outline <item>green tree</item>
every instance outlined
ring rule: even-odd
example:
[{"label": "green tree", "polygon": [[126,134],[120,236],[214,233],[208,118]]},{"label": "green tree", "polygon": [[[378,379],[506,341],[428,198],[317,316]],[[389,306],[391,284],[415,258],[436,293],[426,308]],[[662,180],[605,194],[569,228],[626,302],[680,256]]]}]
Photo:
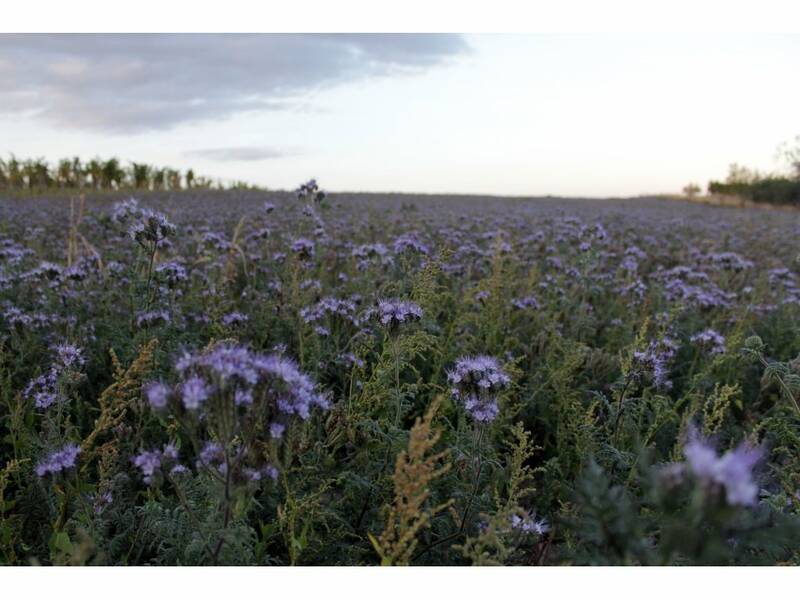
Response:
[{"label": "green tree", "polygon": [[682,191],[684,195],[688,197],[689,199],[693,199],[700,193],[701,189],[696,183],[690,183],[684,187]]},{"label": "green tree", "polygon": [[179,171],[174,169],[166,169],[166,176],[168,184],[169,189],[174,190],[181,190],[181,176]]},{"label": "green tree", "polygon": [[12,154],[7,164],[7,175],[9,187],[12,189],[22,189],[24,186],[24,175],[22,171],[22,165],[13,154]]},{"label": "green tree", "polygon": [[750,184],[754,183],[762,178],[761,174],[756,170],[754,170],[736,163],[732,163],[729,167],[729,172],[725,182],[728,184]]},{"label": "green tree", "polygon": [[133,182],[133,186],[137,189],[149,189],[151,173],[151,168],[149,165],[142,163],[131,162],[131,178]]},{"label": "green tree", "polygon": [[778,158],[787,165],[789,172],[789,176],[800,181],[800,134],[791,141],[787,142],[778,147]]},{"label": "green tree", "polygon": [[100,188],[102,180],[103,170],[103,163],[98,157],[89,161],[86,168],[87,172],[91,178],[92,189],[96,190]]},{"label": "green tree", "polygon": [[104,162],[102,166],[101,177],[102,187],[106,189],[119,189],[122,185],[124,178],[124,172],[120,164],[118,159],[115,157]]},{"label": "green tree", "polygon": [[76,183],[73,177],[72,161],[69,159],[61,159],[58,164],[56,170],[56,176],[55,176],[57,185],[61,188],[74,188]]},{"label": "green tree", "polygon": [[166,170],[163,168],[153,168],[152,181],[154,191],[155,190],[163,190],[165,186],[165,182]]},{"label": "green tree", "polygon": [[86,172],[82,165],[81,161],[79,157],[75,156],[71,161],[72,179],[77,187],[81,189],[84,187],[85,183]]}]

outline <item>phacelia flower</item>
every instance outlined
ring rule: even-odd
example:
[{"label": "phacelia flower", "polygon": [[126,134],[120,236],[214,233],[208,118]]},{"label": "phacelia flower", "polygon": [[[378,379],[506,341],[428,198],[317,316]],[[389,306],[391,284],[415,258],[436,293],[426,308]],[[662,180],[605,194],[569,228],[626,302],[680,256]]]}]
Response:
[{"label": "phacelia flower", "polygon": [[453,398],[461,402],[471,418],[480,423],[492,422],[499,413],[497,398],[500,391],[509,387],[511,380],[496,358],[488,356],[466,356],[458,359],[453,370],[449,372],[447,376]]},{"label": "phacelia flower", "polygon": [[203,404],[210,394],[208,387],[201,377],[193,376],[188,379],[183,383],[181,392],[182,394],[182,400],[185,407],[190,410],[197,410]]},{"label": "phacelia flower", "polygon": [[144,392],[150,406],[155,409],[161,409],[165,407],[170,394],[170,388],[162,383],[158,382],[153,382],[146,385],[144,389]]},{"label": "phacelia flower", "polygon": [[75,444],[68,444],[61,449],[52,453],[38,463],[35,469],[37,476],[44,477],[49,474],[56,474],[75,467],[78,455],[81,451],[80,447]]},{"label": "phacelia flower", "polygon": [[721,354],[725,352],[725,337],[712,329],[708,328],[690,338],[690,341],[697,344],[702,347],[708,349],[709,354]]},{"label": "phacelia flower", "polygon": [[541,536],[548,532],[550,528],[549,525],[545,519],[536,520],[535,515],[530,514],[526,514],[522,516],[515,514],[511,516],[511,529],[527,534],[535,534]]},{"label": "phacelia flower", "polygon": [[423,313],[421,307],[414,302],[389,299],[385,299],[378,302],[377,311],[377,315],[381,324],[391,329],[397,328],[401,324],[420,320]]},{"label": "phacelia flower", "polygon": [[688,467],[693,476],[706,486],[717,486],[724,489],[727,503],[733,506],[750,506],[756,503],[759,489],[753,477],[753,469],[763,457],[764,451],[759,447],[751,447],[744,443],[718,457],[716,451],[706,440],[702,439],[696,431],[692,430],[689,435],[689,439],[684,449]]}]

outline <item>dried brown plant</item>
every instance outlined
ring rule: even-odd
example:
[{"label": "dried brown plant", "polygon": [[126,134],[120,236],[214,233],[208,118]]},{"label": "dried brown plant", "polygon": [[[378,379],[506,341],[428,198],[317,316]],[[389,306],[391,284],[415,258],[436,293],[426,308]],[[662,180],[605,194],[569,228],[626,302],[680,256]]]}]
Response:
[{"label": "dried brown plant", "polygon": [[440,436],[439,432],[433,429],[432,422],[442,399],[438,398],[431,404],[423,419],[417,418],[415,425],[411,428],[408,449],[398,455],[393,479],[395,494],[394,504],[389,508],[384,531],[377,540],[370,534],[370,539],[384,566],[409,564],[417,544],[416,536],[423,528],[428,527],[433,516],[444,510],[450,505],[451,501],[426,509],[426,504],[430,495],[430,483],[448,471],[451,465],[445,461],[448,452],[431,453]]}]

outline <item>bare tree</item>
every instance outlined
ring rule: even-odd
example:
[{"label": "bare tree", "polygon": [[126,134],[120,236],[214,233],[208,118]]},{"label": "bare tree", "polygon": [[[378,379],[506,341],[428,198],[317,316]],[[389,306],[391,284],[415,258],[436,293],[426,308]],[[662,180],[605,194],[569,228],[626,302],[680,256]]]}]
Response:
[{"label": "bare tree", "polygon": [[701,188],[695,183],[689,183],[682,190],[684,195],[690,199],[694,199],[701,191]]},{"label": "bare tree", "polygon": [[790,177],[800,180],[800,134],[792,140],[781,144],[778,149],[778,160],[785,163],[789,169]]}]

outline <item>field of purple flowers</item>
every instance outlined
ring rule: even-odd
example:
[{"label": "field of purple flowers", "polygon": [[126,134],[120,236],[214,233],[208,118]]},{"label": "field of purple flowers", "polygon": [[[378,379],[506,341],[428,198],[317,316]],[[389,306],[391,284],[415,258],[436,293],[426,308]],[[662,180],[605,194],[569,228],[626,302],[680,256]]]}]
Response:
[{"label": "field of purple flowers", "polygon": [[323,193],[311,181],[294,194],[250,191],[146,193],[135,199],[109,197],[0,199],[0,564],[135,565],[572,565],[796,564],[800,559],[800,264],[797,257],[800,215],[652,200],[532,200]]}]

